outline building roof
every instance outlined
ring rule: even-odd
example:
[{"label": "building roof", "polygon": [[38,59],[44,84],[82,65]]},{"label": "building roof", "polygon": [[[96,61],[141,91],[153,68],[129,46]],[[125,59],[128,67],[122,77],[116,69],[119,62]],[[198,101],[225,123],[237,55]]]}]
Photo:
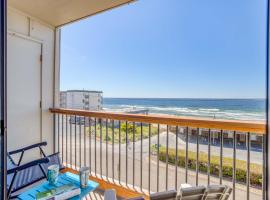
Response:
[{"label": "building roof", "polygon": [[63,92],[83,92],[96,93],[103,93],[103,91],[87,90],[69,90],[65,91],[60,91]]},{"label": "building roof", "polygon": [[133,2],[135,0],[8,0],[8,5],[41,20],[54,27],[58,27],[81,19],[91,16],[110,9],[126,4]]}]

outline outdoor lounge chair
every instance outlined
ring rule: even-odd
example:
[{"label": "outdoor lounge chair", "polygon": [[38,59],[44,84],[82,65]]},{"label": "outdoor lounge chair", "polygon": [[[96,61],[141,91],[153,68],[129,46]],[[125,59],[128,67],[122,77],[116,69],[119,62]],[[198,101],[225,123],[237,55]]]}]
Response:
[{"label": "outdoor lounge chair", "polygon": [[190,187],[181,187],[181,185],[177,195],[176,200],[202,200],[205,194],[206,188],[204,186]]},{"label": "outdoor lounge chair", "polygon": [[[179,189],[178,192],[175,190],[166,191],[162,192],[155,193],[150,195],[150,200],[228,200],[230,195],[233,189],[229,187],[224,185],[210,185],[207,187],[203,186],[199,186],[193,187],[191,185],[187,184],[182,184]],[[117,200],[116,196],[116,192],[113,190],[106,190],[104,194],[104,200]],[[131,200],[142,200],[145,198],[141,197],[137,197],[133,199]]]},{"label": "outdoor lounge chair", "polygon": [[193,187],[191,185],[187,184],[182,184],[177,192],[174,190],[164,192],[160,192],[156,193],[150,195],[150,200],[170,200],[174,199],[179,200],[225,200],[229,199],[230,193],[231,195],[232,190],[230,187],[223,185],[210,185],[207,187],[203,186],[199,186]]},{"label": "outdoor lounge chair", "polygon": [[228,200],[230,196],[230,195],[232,192],[232,188],[231,187],[227,187],[227,189],[224,194],[222,198],[222,200]]},{"label": "outdoor lounge chair", "polygon": [[177,191],[175,190],[169,190],[171,191],[167,191],[155,193],[150,195],[150,199],[153,200],[175,200],[177,195]]},{"label": "outdoor lounge chair", "polygon": [[219,200],[223,199],[224,195],[227,190],[228,187],[224,185],[210,185],[206,188],[204,196],[204,198],[202,199],[207,200]]},{"label": "outdoor lounge chair", "polygon": [[[47,171],[49,166],[53,164],[58,164],[60,169],[63,169],[63,166],[59,157],[59,152],[48,156],[47,157],[42,148],[42,146],[47,146],[47,142],[43,142],[36,144],[32,145],[13,151],[7,153],[7,183],[8,199],[14,198],[18,195],[13,195],[14,193],[43,179],[46,178]],[[38,159],[21,165],[25,151],[29,151],[35,148],[39,148],[43,158]],[[18,163],[17,161],[16,163],[12,157],[16,155],[19,155]]]}]

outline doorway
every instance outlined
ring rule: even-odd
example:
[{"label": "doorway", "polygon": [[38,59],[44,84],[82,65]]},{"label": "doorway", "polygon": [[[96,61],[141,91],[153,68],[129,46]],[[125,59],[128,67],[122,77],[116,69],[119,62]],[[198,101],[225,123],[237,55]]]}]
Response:
[{"label": "doorway", "polygon": [[[10,32],[7,37],[7,125],[9,134],[7,140],[8,151],[20,148],[21,147],[36,143],[41,142],[41,77],[42,69],[41,71],[42,64],[41,60],[42,48],[42,44],[39,42],[27,37],[18,35]],[[28,160],[26,154],[26,161]]]}]

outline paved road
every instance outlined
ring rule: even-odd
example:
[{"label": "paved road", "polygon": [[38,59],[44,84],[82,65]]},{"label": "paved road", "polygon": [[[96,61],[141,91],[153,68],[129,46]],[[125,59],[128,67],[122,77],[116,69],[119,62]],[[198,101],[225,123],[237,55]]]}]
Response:
[{"label": "paved road", "polygon": [[[63,161],[69,164],[75,165],[75,158],[77,167],[84,165],[90,166],[93,173],[107,175],[111,178],[115,177],[115,181],[120,180],[124,183],[133,184],[139,188],[149,189],[149,178],[150,180],[150,189],[153,193],[157,191],[157,185],[159,191],[165,190],[167,184],[167,189],[173,189],[179,187],[180,183],[185,183],[185,169],[173,166],[174,165],[168,165],[168,170],[166,170],[166,164],[162,162],[158,162],[156,157],[152,155],[150,157],[150,166],[149,163],[149,139],[144,139],[142,142],[142,163],[141,160],[141,142],[139,141],[135,143],[134,160],[133,157],[133,146],[131,142],[128,146],[126,155],[126,144],[121,144],[119,150],[119,144],[114,144],[114,148],[112,144],[107,144],[107,152],[106,149],[106,144],[94,139],[94,137],[90,138],[82,132],[81,141],[77,135],[75,144],[75,137],[74,133],[71,138],[63,136],[64,145],[62,145],[62,139],[60,139],[60,151],[64,152],[63,155]],[[236,183],[236,193],[237,199],[246,198],[246,190],[245,186]],[[261,190],[251,188],[250,199],[261,199]],[[195,172],[188,170],[188,183],[195,185],[196,179]],[[199,184],[207,185],[207,176],[203,174],[199,174]],[[175,135],[170,133],[169,136],[169,147],[175,147]],[[166,134],[161,132],[160,139],[161,144],[165,144],[166,138]],[[211,176],[210,180],[211,184],[219,184],[219,179]],[[244,152],[238,153],[244,150],[237,150],[237,155],[240,158],[244,157]],[[185,148],[184,143],[179,138],[179,148]],[[156,143],[157,138],[156,136],[151,138],[151,144]],[[189,143],[190,150],[195,150],[194,144]],[[200,145],[200,151],[205,151],[205,145]],[[232,185],[231,182],[223,181],[226,185]],[[213,149],[218,147],[214,147],[213,146],[211,152],[219,154]],[[229,149],[224,155],[231,154],[231,150]],[[119,175],[119,167],[121,172]],[[256,159],[256,155],[255,157],[251,159]],[[168,178],[166,180],[166,173]]]}]

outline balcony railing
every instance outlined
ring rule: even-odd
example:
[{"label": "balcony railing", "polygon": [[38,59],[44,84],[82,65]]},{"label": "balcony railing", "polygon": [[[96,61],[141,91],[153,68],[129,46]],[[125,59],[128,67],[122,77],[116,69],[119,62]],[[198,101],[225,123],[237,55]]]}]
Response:
[{"label": "balcony railing", "polygon": [[167,116],[114,113],[54,108],[49,110],[54,114],[55,128],[55,151],[59,151],[65,166],[77,170],[82,166],[90,166],[92,176],[133,190],[148,194],[154,192],[177,189],[181,183],[189,183],[193,185],[224,184],[232,186],[233,190],[232,199],[257,199],[265,199],[266,183],[265,185],[266,168],[265,157],[266,125],[262,122],[238,121]]}]

